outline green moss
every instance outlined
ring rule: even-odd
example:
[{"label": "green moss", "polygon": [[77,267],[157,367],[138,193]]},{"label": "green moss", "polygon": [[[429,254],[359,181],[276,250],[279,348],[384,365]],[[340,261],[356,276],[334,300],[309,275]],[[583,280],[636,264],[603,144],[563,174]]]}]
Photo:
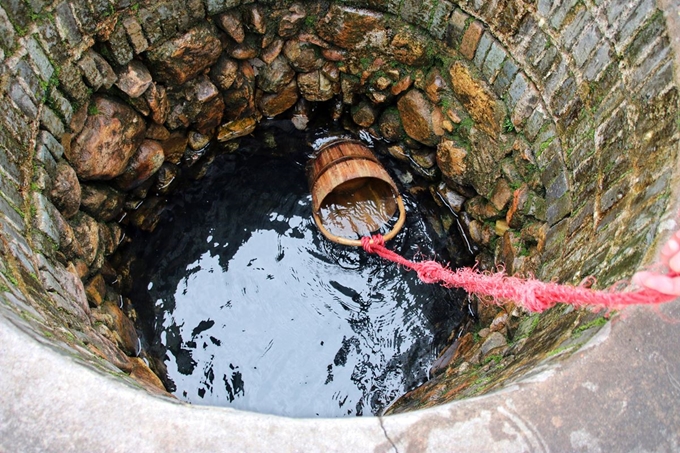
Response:
[{"label": "green moss", "polygon": [[591,328],[600,327],[607,323],[607,319],[602,316],[595,319],[589,322],[579,326],[573,330],[572,335],[577,335]]},{"label": "green moss", "polygon": [[467,117],[463,119],[459,125],[459,127],[467,132],[473,127],[474,123],[474,121],[469,117]]},{"label": "green moss", "polygon": [[305,18],[304,23],[304,24],[307,28],[314,29],[316,24],[318,21],[317,17],[314,15],[310,15]]},{"label": "green moss", "polygon": [[500,354],[494,354],[488,356],[483,359],[482,365],[485,365],[491,362],[494,362],[494,364],[498,364],[502,359],[504,357]]},{"label": "green moss", "polygon": [[503,131],[506,133],[511,133],[516,131],[515,127],[510,118],[506,118],[504,121],[503,126]]},{"label": "green moss", "polygon": [[97,115],[99,112],[97,106],[94,104],[90,104],[88,107],[88,114],[91,115]]},{"label": "green moss", "polygon": [[17,287],[19,284],[18,280],[14,276],[14,275],[7,271],[2,272],[2,273],[13,286]]},{"label": "green moss", "polygon": [[9,292],[10,288],[7,286],[1,283],[0,284],[0,292]]},{"label": "green moss", "polygon": [[539,145],[539,155],[543,153],[551,144],[554,140],[555,137],[551,137],[547,139]]}]

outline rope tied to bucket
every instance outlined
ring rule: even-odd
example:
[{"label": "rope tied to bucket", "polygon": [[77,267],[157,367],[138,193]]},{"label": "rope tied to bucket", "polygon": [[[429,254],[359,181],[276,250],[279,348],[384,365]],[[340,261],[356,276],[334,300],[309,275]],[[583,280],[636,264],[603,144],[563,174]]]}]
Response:
[{"label": "rope tied to bucket", "polygon": [[493,303],[501,305],[510,300],[531,312],[542,312],[559,303],[565,303],[577,307],[589,306],[613,309],[631,305],[653,305],[673,301],[677,296],[668,295],[648,288],[630,292],[621,292],[591,289],[583,285],[578,286],[564,285],[553,282],[545,282],[532,278],[523,278],[507,275],[504,271],[492,272],[480,272],[474,268],[462,268],[452,270],[435,261],[427,260],[416,262],[408,260],[395,252],[386,248],[384,238],[380,235],[362,237],[361,243],[365,251],[414,271],[422,281],[429,284],[438,283],[448,288],[456,287],[485,298],[490,298]]}]

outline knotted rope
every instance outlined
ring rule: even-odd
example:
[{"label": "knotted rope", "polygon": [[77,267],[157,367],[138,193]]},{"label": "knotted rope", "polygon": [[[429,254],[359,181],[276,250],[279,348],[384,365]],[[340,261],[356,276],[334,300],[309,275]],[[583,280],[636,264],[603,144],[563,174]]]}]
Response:
[{"label": "knotted rope", "polygon": [[382,235],[362,238],[362,245],[365,251],[371,253],[415,271],[420,279],[426,283],[439,283],[447,288],[456,287],[477,295],[490,297],[493,302],[499,305],[511,301],[532,312],[541,312],[561,302],[578,307],[587,306],[612,308],[621,308],[625,306],[643,304],[652,305],[673,301],[677,296],[666,295],[651,289],[643,289],[631,292],[619,292],[595,290],[582,286],[563,285],[552,282],[543,282],[533,278],[526,279],[507,275],[503,272],[488,272],[482,273],[472,268],[461,268],[454,271],[434,261],[413,262],[386,248]]}]

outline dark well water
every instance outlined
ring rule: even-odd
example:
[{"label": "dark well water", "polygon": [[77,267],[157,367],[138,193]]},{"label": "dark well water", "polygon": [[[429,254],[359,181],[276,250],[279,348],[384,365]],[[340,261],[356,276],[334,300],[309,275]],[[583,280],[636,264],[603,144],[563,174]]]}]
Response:
[{"label": "dark well water", "polygon": [[[462,321],[462,293],[420,283],[415,275],[356,249],[330,243],[316,230],[311,215],[311,200],[303,171],[311,150],[300,137],[287,132],[278,138],[277,148],[264,150],[255,142],[246,143],[233,155],[218,155],[205,178],[174,196],[155,233],[142,235],[133,241],[134,251],[146,264],[136,277],[137,291],[132,295],[142,319],[146,310],[146,341],[151,350],[159,351],[167,369],[166,384],[178,398],[194,403],[225,406],[259,412],[298,417],[330,417],[377,414],[400,395],[427,380],[429,368],[451,331]],[[407,256],[435,257],[442,247],[413,199],[405,197],[408,219],[403,231],[388,246]],[[142,300],[149,300],[152,309],[138,307]]]}]

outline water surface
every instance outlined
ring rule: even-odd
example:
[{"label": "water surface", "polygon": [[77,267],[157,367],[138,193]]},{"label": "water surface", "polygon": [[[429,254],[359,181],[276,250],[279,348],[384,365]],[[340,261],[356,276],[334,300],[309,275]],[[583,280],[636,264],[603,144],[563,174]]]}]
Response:
[{"label": "water surface", "polygon": [[[234,155],[218,156],[206,177],[171,200],[170,208],[155,232],[132,241],[147,264],[138,277],[135,301],[150,300],[146,343],[162,354],[167,370],[165,381],[175,395],[186,401],[296,417],[329,417],[377,414],[400,395],[426,380],[429,368],[444,340],[461,319],[461,294],[419,282],[416,276],[361,251],[329,243],[317,230],[311,218],[311,202],[303,169],[310,151],[302,141],[286,135],[275,150],[261,150],[252,142]],[[408,257],[436,255],[434,235],[412,199],[406,196],[408,220],[402,232],[388,245]]]}]

